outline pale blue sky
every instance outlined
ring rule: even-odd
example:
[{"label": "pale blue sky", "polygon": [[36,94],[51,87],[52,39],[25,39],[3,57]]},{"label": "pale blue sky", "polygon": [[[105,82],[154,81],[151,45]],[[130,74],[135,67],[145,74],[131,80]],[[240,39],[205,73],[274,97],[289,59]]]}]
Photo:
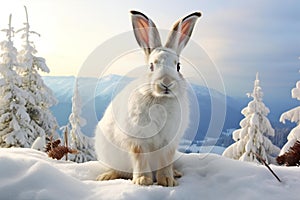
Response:
[{"label": "pale blue sky", "polygon": [[[92,51],[104,42],[120,34],[132,30],[129,13],[132,8],[143,12],[153,20],[160,29],[169,29],[176,20],[194,11],[201,11],[203,15],[196,25],[192,38],[194,42],[200,45],[216,65],[224,81],[227,94],[235,96],[241,96],[252,90],[256,72],[260,73],[261,81],[266,98],[271,99],[285,97],[290,99],[290,90],[300,78],[299,70],[300,66],[300,16],[300,1],[294,0],[248,0],[244,1],[234,0],[221,1],[217,0],[164,0],[139,1],[127,0],[114,1],[109,0],[0,0],[0,29],[6,28],[9,14],[13,13],[13,25],[17,30],[25,19],[23,5],[27,6],[29,13],[29,18],[32,29],[40,33],[40,38],[33,36],[40,56],[45,57],[51,70],[50,75],[77,75],[80,68]],[[143,58],[132,55],[132,59],[136,62],[143,62]],[[117,62],[117,65],[128,65],[130,61]],[[200,67],[204,70],[208,70],[205,65]],[[21,42],[16,38],[16,46]],[[5,34],[1,33],[0,38],[4,38]],[[137,45],[133,44],[133,49],[137,49]]]}]

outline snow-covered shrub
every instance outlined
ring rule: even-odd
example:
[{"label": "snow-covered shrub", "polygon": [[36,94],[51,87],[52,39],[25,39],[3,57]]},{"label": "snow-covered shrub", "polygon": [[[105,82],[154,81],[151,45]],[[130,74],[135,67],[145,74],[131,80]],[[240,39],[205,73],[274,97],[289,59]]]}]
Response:
[{"label": "snow-covered shrub", "polygon": [[[287,142],[282,148],[280,154],[281,155],[289,151],[290,147],[292,147],[296,142],[298,139],[300,142],[300,106],[297,107],[292,109],[288,111],[283,113],[280,118],[280,122],[285,123],[286,120],[297,123],[298,125],[293,129],[291,131],[287,137]],[[292,98],[297,98],[295,99],[300,100],[300,82],[299,80],[296,84],[296,87],[292,89],[291,94],[292,94]]]},{"label": "snow-covered shrub", "polygon": [[5,40],[0,43],[1,50],[0,59],[1,57],[0,66],[0,75],[1,73],[0,85],[0,147],[31,147],[32,144],[35,138],[34,131],[35,131],[33,127],[30,123],[30,117],[27,112],[26,104],[29,94],[22,86],[22,77],[15,71],[21,68],[17,60],[17,50],[14,46],[12,39],[14,32],[13,28],[11,25],[11,14],[9,20],[9,25],[8,29],[1,30],[6,32],[7,40]]},{"label": "snow-covered shrub", "polygon": [[81,163],[87,161],[96,160],[96,157],[94,147],[94,139],[90,138],[82,133],[81,128],[82,127],[86,124],[86,120],[85,119],[81,117],[81,100],[80,95],[78,89],[78,82],[76,81],[74,92],[72,99],[72,112],[69,117],[69,121],[71,126],[70,135],[70,146],[78,151],[77,154],[72,154],[69,159],[75,162]]},{"label": "snow-covered shrub", "polygon": [[275,163],[275,158],[278,154],[280,150],[277,146],[273,145],[267,136],[274,136],[274,130],[271,125],[267,117],[270,111],[263,102],[263,93],[259,83],[258,74],[254,83],[254,88],[252,93],[247,95],[253,98],[253,100],[249,102],[247,107],[244,108],[241,112],[245,117],[240,123],[241,128],[233,132],[233,138],[235,142],[231,145],[223,152],[223,156],[243,161],[260,162],[256,155],[257,154],[261,157],[268,163]]},{"label": "snow-covered shrub", "polygon": [[22,77],[22,89],[26,91],[28,95],[26,102],[26,106],[27,112],[30,118],[30,124],[33,128],[34,139],[35,138],[46,135],[49,138],[52,134],[55,138],[59,137],[55,130],[59,127],[58,126],[57,122],[50,110],[50,107],[56,104],[57,100],[52,92],[44,83],[39,73],[40,71],[49,73],[50,71],[48,67],[45,62],[45,59],[40,57],[36,57],[37,50],[36,50],[33,42],[29,39],[32,34],[35,34],[39,36],[39,34],[31,30],[29,25],[27,11],[26,6],[25,8],[27,21],[24,23],[25,27],[16,32],[22,32],[22,36],[21,36],[24,41],[23,48],[18,54],[18,61],[22,67],[19,73],[20,73]]}]

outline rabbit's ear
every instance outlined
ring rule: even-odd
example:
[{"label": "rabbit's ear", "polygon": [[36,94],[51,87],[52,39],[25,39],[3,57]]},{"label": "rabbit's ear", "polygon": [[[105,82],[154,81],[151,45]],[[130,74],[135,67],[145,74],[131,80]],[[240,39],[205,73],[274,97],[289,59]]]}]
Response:
[{"label": "rabbit's ear", "polygon": [[174,24],[173,28],[168,37],[165,47],[172,49],[179,55],[188,42],[193,30],[195,24],[197,20],[201,15],[201,13],[200,12],[196,12],[189,15],[178,21]]},{"label": "rabbit's ear", "polygon": [[147,56],[151,53],[152,50],[158,47],[161,47],[161,41],[158,30],[157,29],[153,21],[147,17],[147,16],[140,12],[136,11],[130,11],[132,15],[132,23],[136,39],[140,47],[143,48]]}]

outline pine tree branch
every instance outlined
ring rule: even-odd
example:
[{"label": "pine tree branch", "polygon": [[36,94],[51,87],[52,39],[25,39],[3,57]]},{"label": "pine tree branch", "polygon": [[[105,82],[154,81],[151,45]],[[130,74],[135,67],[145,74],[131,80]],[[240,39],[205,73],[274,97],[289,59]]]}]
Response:
[{"label": "pine tree branch", "polygon": [[274,176],[280,183],[281,181],[274,171],[273,171],[263,158],[258,154],[255,152],[256,157],[263,163]]}]

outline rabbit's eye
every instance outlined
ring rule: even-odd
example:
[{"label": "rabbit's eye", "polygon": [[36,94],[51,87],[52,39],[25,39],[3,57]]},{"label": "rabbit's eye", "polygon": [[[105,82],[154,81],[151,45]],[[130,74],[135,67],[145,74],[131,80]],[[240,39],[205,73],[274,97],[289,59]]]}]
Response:
[{"label": "rabbit's eye", "polygon": [[180,69],[180,63],[178,61],[177,66],[177,70],[179,73]]},{"label": "rabbit's eye", "polygon": [[150,63],[150,69],[152,73],[154,71],[154,67],[153,63]]}]

